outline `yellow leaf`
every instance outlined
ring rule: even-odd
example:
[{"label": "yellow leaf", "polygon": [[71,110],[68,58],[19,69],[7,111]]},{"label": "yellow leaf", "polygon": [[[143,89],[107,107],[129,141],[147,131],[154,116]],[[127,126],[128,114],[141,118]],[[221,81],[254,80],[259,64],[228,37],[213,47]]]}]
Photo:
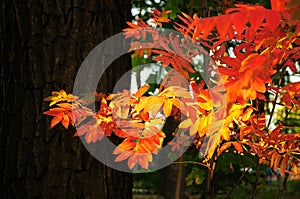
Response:
[{"label": "yellow leaf", "polygon": [[178,98],[171,98],[173,99],[169,99],[172,103],[172,105],[176,106],[178,109],[182,109],[183,104],[180,102]]},{"label": "yellow leaf", "polygon": [[163,111],[164,111],[164,115],[167,117],[171,114],[172,108],[172,101],[170,100],[166,100],[164,104]]},{"label": "yellow leaf", "polygon": [[190,130],[190,136],[191,136],[195,135],[196,131],[197,133],[199,128],[200,123],[200,119],[199,117],[191,127]]},{"label": "yellow leaf", "polygon": [[192,122],[190,118],[187,119],[181,122],[178,126],[178,128],[187,128],[192,125]]},{"label": "yellow leaf", "polygon": [[162,106],[163,102],[158,103],[160,104],[153,104],[150,109],[149,112],[149,114],[150,112],[152,116],[155,116],[158,112]]},{"label": "yellow leaf", "polygon": [[153,116],[157,114],[157,113],[160,109],[162,106],[164,102],[165,98],[158,96],[151,96],[150,98],[149,96],[148,103],[146,103],[144,108],[145,112],[149,112],[150,111]]},{"label": "yellow leaf", "polygon": [[247,110],[243,113],[242,117],[242,121],[248,121],[249,120],[251,115],[253,111],[253,109],[254,108],[251,107],[247,108]]},{"label": "yellow leaf", "polygon": [[210,117],[208,117],[204,116],[199,119],[198,129],[198,133],[201,138],[203,136],[207,133],[209,125],[209,121]]},{"label": "yellow leaf", "polygon": [[221,134],[224,140],[229,141],[230,139],[230,133],[231,131],[226,127],[225,127],[221,130]]},{"label": "yellow leaf", "polygon": [[169,86],[171,87],[167,87],[164,91],[159,94],[159,96],[170,97],[168,98],[174,97],[191,98],[191,96],[188,90],[185,88],[178,86]]},{"label": "yellow leaf", "polygon": [[205,153],[202,155],[206,155],[206,159],[211,159],[211,158],[213,155],[215,151],[215,150],[219,144],[220,142],[220,135],[219,133],[215,133],[210,136],[209,137],[206,149],[205,148]]},{"label": "yellow leaf", "polygon": [[139,102],[135,107],[135,109],[138,113],[141,112],[141,109],[142,111],[148,102],[149,98],[150,97],[142,97]]},{"label": "yellow leaf", "polygon": [[298,163],[297,162],[293,162],[292,164],[293,166],[293,170],[295,174],[298,174]]}]

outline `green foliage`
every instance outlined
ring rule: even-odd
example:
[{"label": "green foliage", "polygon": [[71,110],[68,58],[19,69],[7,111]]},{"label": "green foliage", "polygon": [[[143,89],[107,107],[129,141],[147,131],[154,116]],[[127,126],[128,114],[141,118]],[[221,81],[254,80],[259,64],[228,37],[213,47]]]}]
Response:
[{"label": "green foliage", "polygon": [[191,172],[188,175],[186,179],[187,186],[190,186],[194,184],[195,183],[197,185],[201,185],[205,179],[205,172],[206,174],[205,170],[201,169],[197,167],[193,167]]}]

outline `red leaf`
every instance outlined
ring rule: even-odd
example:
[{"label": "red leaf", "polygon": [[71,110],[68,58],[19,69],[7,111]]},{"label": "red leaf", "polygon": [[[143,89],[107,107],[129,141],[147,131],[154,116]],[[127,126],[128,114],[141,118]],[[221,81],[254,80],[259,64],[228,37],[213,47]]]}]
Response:
[{"label": "red leaf", "polygon": [[235,29],[240,36],[243,32],[246,26],[246,24],[248,20],[248,12],[237,12],[232,14],[232,22],[234,26]]},{"label": "red leaf", "polygon": [[279,26],[281,18],[280,13],[275,11],[267,10],[266,13],[266,23],[271,31],[273,31]]},{"label": "red leaf", "polygon": [[293,61],[289,59],[288,61],[287,59],[286,65],[290,68],[292,72],[297,73],[297,69],[295,65],[295,61],[294,63]]},{"label": "red leaf", "polygon": [[263,20],[265,17],[265,9],[253,9],[255,10],[250,10],[249,13],[249,18],[251,26],[251,28],[254,32],[255,31],[262,25]]},{"label": "red leaf", "polygon": [[203,34],[203,38],[207,38],[207,36],[208,36],[215,25],[214,22],[214,18],[216,17],[212,17],[208,18],[205,18],[201,20],[203,21],[199,22],[203,24],[203,27],[205,27],[205,29],[203,29],[202,34]]},{"label": "red leaf", "polygon": [[226,32],[227,34],[229,28],[231,25],[231,15],[221,15],[217,17],[216,16],[214,22],[217,30],[218,30],[221,39],[224,38],[225,38]]},{"label": "red leaf", "polygon": [[287,1],[288,3],[288,0],[270,0],[271,4],[272,11],[273,10],[278,11],[284,11],[285,9],[285,5]]}]

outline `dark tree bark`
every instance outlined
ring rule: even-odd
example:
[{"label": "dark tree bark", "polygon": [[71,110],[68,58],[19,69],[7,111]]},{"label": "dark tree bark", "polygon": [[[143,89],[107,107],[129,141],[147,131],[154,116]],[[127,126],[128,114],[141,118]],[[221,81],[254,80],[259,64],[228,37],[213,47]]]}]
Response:
[{"label": "dark tree bark", "polygon": [[[73,138],[74,129],[66,130],[61,126],[57,126],[53,130],[49,129],[50,118],[42,114],[49,106],[41,100],[55,90],[64,89],[71,93],[76,73],[82,62],[89,52],[103,40],[121,31],[126,21],[130,20],[130,0],[91,0],[87,1],[75,0],[62,0],[58,1],[50,0],[1,0],[1,50],[0,54],[1,64],[1,77],[0,84],[1,90],[0,165],[0,175],[1,183],[0,188],[1,198],[105,198],[110,199],[131,198],[132,180],[131,175],[114,170],[105,166],[92,157],[83,146],[79,138]],[[113,72],[112,67],[102,79],[105,83],[101,86],[106,91],[111,91],[116,80],[130,68],[130,56],[124,56],[115,62],[119,70]]]}]

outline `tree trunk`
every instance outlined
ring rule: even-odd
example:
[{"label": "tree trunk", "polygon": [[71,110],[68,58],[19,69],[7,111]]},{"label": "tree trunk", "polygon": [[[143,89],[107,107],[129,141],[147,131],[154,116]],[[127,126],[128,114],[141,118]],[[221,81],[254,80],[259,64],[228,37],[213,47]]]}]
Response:
[{"label": "tree trunk", "polygon": [[[49,130],[50,118],[42,114],[49,106],[41,100],[55,90],[64,89],[70,93],[78,69],[84,59],[93,48],[106,38],[120,32],[130,18],[130,0],[91,0],[87,1],[71,0],[54,1],[50,0],[37,1],[29,0],[3,0],[1,4],[1,50],[0,54],[1,64],[1,78],[0,82],[1,92],[0,163],[0,177],[1,181],[0,190],[2,198],[99,198],[108,199],[131,198],[132,178],[130,174],[120,172],[107,167],[100,163],[87,152],[79,138],[73,137],[74,129],[65,130],[61,125]],[[116,63],[118,70],[113,72],[111,68],[102,79],[106,83],[101,86],[106,91],[111,91],[116,81],[124,73],[130,69],[130,56],[123,56]]]}]

